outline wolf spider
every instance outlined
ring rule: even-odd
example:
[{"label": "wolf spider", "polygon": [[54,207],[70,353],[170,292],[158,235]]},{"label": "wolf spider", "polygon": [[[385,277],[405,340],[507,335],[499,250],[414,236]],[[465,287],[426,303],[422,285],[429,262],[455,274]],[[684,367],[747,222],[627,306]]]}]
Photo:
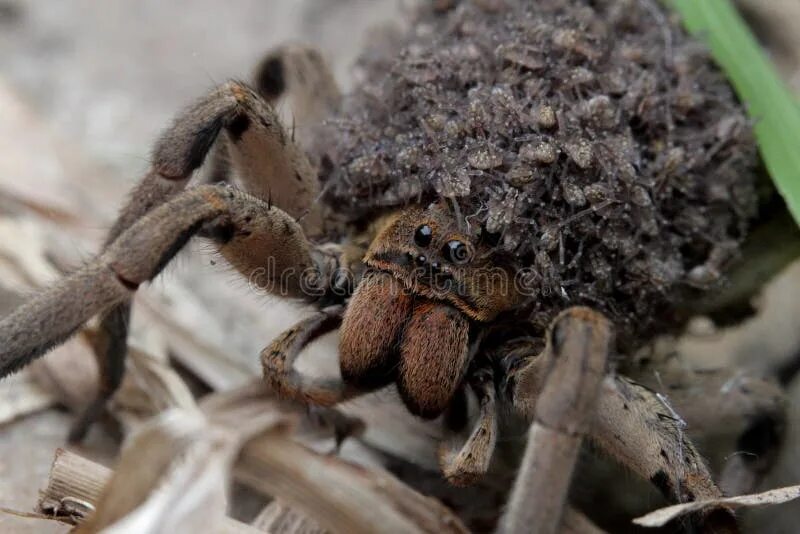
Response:
[{"label": "wolf spider", "polygon": [[[608,360],[613,351],[612,326],[600,313],[581,307],[566,309],[553,321],[544,346],[524,339],[490,348],[491,331],[523,297],[510,282],[516,274],[497,261],[489,244],[463,232],[456,214],[444,203],[413,205],[382,214],[366,228],[349,228],[340,243],[319,243],[313,238],[336,223],[315,200],[320,193],[317,170],[277,117],[273,104],[281,94],[298,91],[326,109],[339,95],[319,54],[308,47],[286,47],[264,60],[253,87],[235,80],[218,87],[180,113],[155,144],[150,169],[134,189],[98,256],[0,321],[0,376],[11,374],[71,336],[93,315],[103,317],[96,349],[103,379],[99,394],[72,429],[71,440],[80,440],[119,386],[123,375],[130,300],[140,284],[154,279],[193,236],[205,237],[242,276],[258,275],[266,292],[318,305],[319,312],[282,334],[260,353],[265,379],[278,394],[327,407],[394,383],[410,413],[427,419],[453,414],[468,394],[478,400],[479,414],[457,429],[440,450],[442,472],[453,484],[467,484],[487,473],[498,436],[497,406],[507,405],[531,424],[529,444],[504,523],[508,531],[535,524],[541,533],[558,529],[577,450],[583,436],[676,502],[722,496],[703,459],[684,433],[679,413],[692,414],[689,423],[701,427],[720,415],[697,408],[697,400],[674,391],[672,408],[660,394],[609,369]],[[769,382],[756,380],[756,386],[723,398],[719,388],[709,388],[705,402],[725,407],[726,414],[746,421],[783,420],[783,394]],[[311,378],[294,369],[295,359],[312,339],[340,327],[340,378]],[[701,514],[694,522],[716,532],[737,530],[731,511],[724,509]],[[190,184],[192,177],[214,150],[215,175],[229,184]],[[730,466],[743,490],[758,477],[750,464]],[[707,379],[719,384],[730,377],[723,373]]]}]

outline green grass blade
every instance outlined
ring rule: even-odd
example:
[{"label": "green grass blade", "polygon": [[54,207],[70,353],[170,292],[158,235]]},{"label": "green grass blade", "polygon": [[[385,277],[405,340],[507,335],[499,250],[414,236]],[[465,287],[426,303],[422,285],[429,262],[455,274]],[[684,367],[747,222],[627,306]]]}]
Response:
[{"label": "green grass blade", "polygon": [[755,120],[755,133],[763,159],[774,182],[784,198],[796,222],[800,225],[800,107],[767,58],[745,23],[729,0],[671,0],[671,3],[681,16],[687,29],[709,45],[715,59],[722,68],[734,86],[741,100],[747,104],[750,116]]}]

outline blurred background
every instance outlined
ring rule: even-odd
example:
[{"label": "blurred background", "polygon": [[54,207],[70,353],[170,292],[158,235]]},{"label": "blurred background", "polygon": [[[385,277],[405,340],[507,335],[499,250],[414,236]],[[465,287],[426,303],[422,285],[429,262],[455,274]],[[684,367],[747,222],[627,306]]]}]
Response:
[{"label": "blurred background", "polygon": [[[398,25],[409,0],[178,0],[172,1],[0,0],[0,314],[5,313],[31,292],[92,255],[127,191],[147,168],[150,144],[177,109],[227,78],[247,78],[259,58],[275,45],[298,41],[318,46],[332,65],[339,84],[346,90],[353,82],[352,64],[359,51],[370,45],[374,36]],[[133,344],[160,362],[170,356],[177,366],[189,369],[207,389],[225,389],[259,375],[258,354],[263,345],[305,313],[285,303],[254,296],[240,280],[220,266],[207,251],[195,245],[167,273],[138,296],[133,327]],[[63,407],[76,411],[91,396],[95,371],[86,339],[77,338],[32,368],[0,384],[0,506],[30,511],[47,476],[54,449],[63,445],[72,417]],[[735,328],[721,329],[699,318],[678,346],[683,353],[766,367],[787,359],[800,350],[800,263],[795,263],[770,282],[757,301],[758,315]],[[796,0],[742,0],[739,5],[791,87],[800,92],[800,3]],[[800,483],[800,413],[795,402],[792,408],[791,440],[764,488]],[[768,513],[752,515],[751,532],[796,532],[800,507],[785,506]],[[94,429],[80,452],[108,464],[117,451],[117,442],[103,429]],[[0,514],[0,532],[66,532],[67,527]],[[116,408],[124,426],[135,425],[147,410],[133,392],[119,399]],[[330,354],[332,339],[315,347],[321,359]],[[800,398],[800,388],[795,384],[794,398]]]}]

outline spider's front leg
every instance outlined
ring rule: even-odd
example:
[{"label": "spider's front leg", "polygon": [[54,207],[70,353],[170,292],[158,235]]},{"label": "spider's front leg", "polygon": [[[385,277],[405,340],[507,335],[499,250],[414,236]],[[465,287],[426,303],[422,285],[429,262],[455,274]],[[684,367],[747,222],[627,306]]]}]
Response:
[{"label": "spider's front leg", "polygon": [[[176,117],[155,144],[150,169],[134,189],[109,233],[103,248],[103,256],[108,257],[110,250],[129,229],[146,214],[181,194],[221,134],[227,137],[226,150],[239,181],[247,191],[268,194],[270,202],[294,218],[302,218],[304,231],[314,230],[320,218],[312,211],[318,190],[316,173],[297,144],[283,128],[272,107],[247,85],[237,82],[227,82],[197,101]],[[4,345],[0,350],[0,377],[14,371],[72,335],[87,318],[85,313],[102,313],[102,319],[95,345],[102,380],[97,397],[73,427],[70,437],[73,441],[81,439],[120,384],[123,376],[130,308],[130,298],[118,298],[117,293],[124,295],[111,279],[87,266],[72,275],[67,282],[46,292],[36,302],[62,302],[67,294],[73,294],[76,285],[84,284],[85,291],[69,311],[58,308],[42,310],[39,316],[25,318],[22,313],[32,313],[36,307],[33,303],[0,323],[0,338]],[[189,215],[187,219],[174,221],[182,229],[158,230],[150,227],[147,236],[168,241],[174,236],[169,231],[180,231],[190,235],[197,229],[184,226],[189,221],[201,226],[207,222]],[[228,244],[228,254],[247,255],[249,251],[242,249],[234,253],[238,240]],[[90,287],[93,282],[105,276],[107,286]],[[28,325],[37,323],[39,331],[25,333]],[[282,252],[291,255],[293,250]]]},{"label": "spider's front leg", "polygon": [[[591,416],[585,430],[586,436],[606,453],[644,479],[649,481],[674,503],[718,498],[722,495],[703,459],[686,434],[684,422],[665,397],[627,378],[611,373],[602,378],[596,398],[589,411],[583,414]],[[513,403],[522,415],[531,420],[538,421],[543,410],[557,410],[560,404],[573,408],[580,406],[567,396],[578,383],[557,379],[553,373],[548,371],[557,340],[552,335],[557,331],[554,327],[548,340],[548,348],[513,375]],[[700,532],[730,533],[739,532],[735,519],[730,509],[720,508],[699,514],[693,519]],[[535,452],[529,440],[524,465],[549,464],[539,458],[559,458],[562,454],[554,451],[550,457]],[[551,383],[562,392],[563,398],[557,403],[542,403]],[[579,346],[590,346],[588,341],[594,339],[598,342],[606,337],[597,333],[604,330],[591,330],[576,338],[585,340]],[[552,485],[544,484],[542,491],[549,492]],[[566,460],[561,459],[562,464],[572,466]]]},{"label": "spider's front leg", "polygon": [[535,372],[518,375],[517,390],[528,391],[527,395],[514,396],[518,407],[533,419],[523,460],[513,488],[501,530],[510,533],[518,532],[555,533],[560,529],[571,477],[583,437],[592,424],[599,387],[604,376],[612,338],[610,326],[603,316],[587,308],[575,307],[562,312],[553,322],[549,330],[546,349],[536,360],[537,366]]},{"label": "spider's front leg", "polygon": [[314,299],[324,290],[335,260],[328,252],[311,246],[297,222],[283,210],[238,190],[225,186],[205,185],[185,190],[146,214],[125,231],[96,258],[49,289],[41,293],[0,321],[0,375],[4,376],[20,368],[70,336],[93,315],[105,313],[128,301],[139,285],[154,278],[193,235],[203,235],[211,238],[221,253],[238,271],[247,276],[257,271],[261,276],[261,286],[272,293],[293,298]]},{"label": "spider's front leg", "polygon": [[745,369],[724,367],[693,369],[688,361],[664,362],[653,367],[647,366],[637,372],[636,380],[667,398],[686,423],[687,429],[697,440],[713,442],[715,451],[724,455],[724,465],[720,470],[719,483],[726,495],[740,495],[756,491],[761,481],[773,466],[781,449],[787,424],[788,399],[785,391],[776,380],[758,375]]},{"label": "spider's front leg", "polygon": [[453,484],[459,486],[472,484],[487,473],[496,446],[498,430],[496,396],[496,392],[492,368],[482,368],[471,374],[467,380],[467,385],[477,397],[479,408],[478,419],[472,427],[466,439],[459,440],[460,435],[442,443],[439,450],[439,459],[443,475]]}]

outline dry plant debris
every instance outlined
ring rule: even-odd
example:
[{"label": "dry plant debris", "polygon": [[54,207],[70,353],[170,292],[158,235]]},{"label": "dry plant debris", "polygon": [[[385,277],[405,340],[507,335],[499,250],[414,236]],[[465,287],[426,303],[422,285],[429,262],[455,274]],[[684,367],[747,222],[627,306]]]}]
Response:
[{"label": "dry plant debris", "polygon": [[800,498],[800,485],[769,490],[758,494],[746,495],[674,505],[654,511],[634,520],[635,524],[647,527],[660,527],[681,516],[707,508],[712,508],[720,506],[739,507],[754,507],[783,504]]},{"label": "dry plant debris", "polygon": [[39,503],[39,511],[58,519],[81,524],[77,532],[176,532],[244,532],[261,530],[225,518],[226,494],[232,472],[235,479],[279,500],[270,504],[256,521],[271,526],[269,532],[299,532],[322,525],[332,532],[468,532],[458,518],[436,500],[421,495],[385,471],[353,465],[337,457],[316,453],[291,437],[302,408],[272,399],[260,385],[212,396],[202,405],[203,413],[195,409],[171,409],[142,427],[127,444],[114,472],[65,451],[57,452],[49,482]]}]

